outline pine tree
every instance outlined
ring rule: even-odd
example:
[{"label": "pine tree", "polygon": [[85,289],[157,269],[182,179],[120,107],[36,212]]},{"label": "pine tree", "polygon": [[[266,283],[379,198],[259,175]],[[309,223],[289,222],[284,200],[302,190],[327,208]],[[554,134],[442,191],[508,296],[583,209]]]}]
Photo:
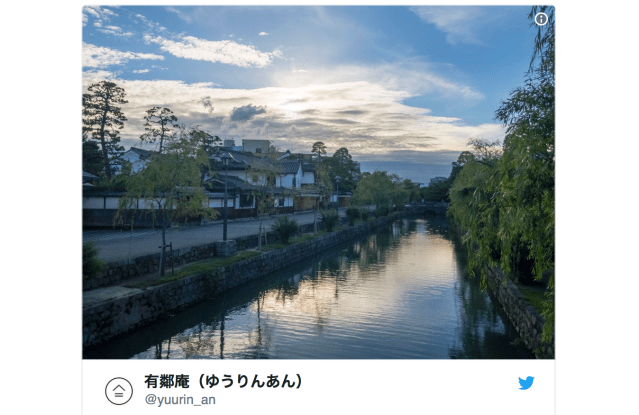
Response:
[{"label": "pine tree", "polygon": [[119,130],[123,128],[126,118],[118,105],[129,103],[124,99],[125,95],[124,89],[109,81],[102,81],[88,87],[89,93],[83,94],[83,141],[90,140],[100,143],[105,173],[108,179],[112,176],[111,167],[116,164],[124,149],[120,144]]}]

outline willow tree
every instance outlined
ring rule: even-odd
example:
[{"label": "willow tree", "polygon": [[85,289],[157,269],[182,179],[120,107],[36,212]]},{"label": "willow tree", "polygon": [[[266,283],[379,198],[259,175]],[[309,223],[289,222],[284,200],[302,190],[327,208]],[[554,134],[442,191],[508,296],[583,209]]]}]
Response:
[{"label": "willow tree", "polygon": [[555,101],[554,56],[554,11],[553,7],[532,7],[529,18],[533,19],[537,12],[545,12],[549,17],[547,25],[538,27],[531,64],[523,86],[515,89],[496,111],[496,119],[502,122],[506,129],[506,135],[501,152],[485,151],[484,142],[471,142],[475,147],[475,159],[466,163],[456,179],[449,193],[451,201],[450,213],[465,232],[464,240],[469,252],[469,271],[478,268],[482,271],[481,279],[484,286],[486,267],[500,266],[508,276],[524,271],[538,281],[544,280],[547,284],[546,302],[542,313],[546,321],[543,331],[543,339],[549,343],[552,339],[554,316],[554,206],[555,132],[554,105]]},{"label": "willow tree", "polygon": [[[208,207],[207,198],[201,185],[201,168],[208,165],[208,155],[202,145],[202,131],[194,128],[181,127],[179,133],[166,143],[164,154],[157,154],[145,165],[144,169],[127,177],[126,184],[127,192],[125,196],[121,198],[116,219],[121,225],[124,221],[124,217],[128,211],[142,209],[150,215],[154,226],[158,225],[162,227],[162,247],[166,246],[166,229],[174,222],[186,221],[195,218],[208,218],[213,219],[218,215],[215,211]],[[160,275],[164,275],[164,259],[161,255]]]},{"label": "willow tree", "polygon": [[83,141],[92,140],[100,143],[105,173],[107,178],[111,178],[111,165],[123,152],[124,148],[119,145],[120,140],[119,133],[127,119],[123,114],[119,105],[129,103],[124,98],[126,94],[124,89],[109,81],[103,81],[88,86],[88,93],[83,94],[82,99]]},{"label": "willow tree", "polygon": [[506,126],[506,137],[503,156],[499,166],[502,180],[500,196],[501,211],[500,230],[505,241],[501,254],[505,265],[513,263],[514,250],[506,248],[507,244],[519,243],[527,251],[527,258],[533,262],[532,271],[537,280],[541,280],[548,273],[546,303],[542,313],[546,320],[543,332],[544,339],[549,342],[552,337],[554,317],[555,197],[555,82],[554,55],[555,45],[554,8],[550,6],[534,6],[528,17],[533,20],[538,11],[548,14],[548,23],[544,26],[537,26],[537,33],[531,64],[524,86],[515,89],[496,112],[496,118]]}]

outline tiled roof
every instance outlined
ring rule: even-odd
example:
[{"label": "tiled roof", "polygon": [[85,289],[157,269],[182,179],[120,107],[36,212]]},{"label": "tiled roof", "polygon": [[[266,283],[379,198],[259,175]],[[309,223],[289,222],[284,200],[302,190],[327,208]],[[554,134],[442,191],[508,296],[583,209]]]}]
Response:
[{"label": "tiled roof", "polygon": [[98,179],[98,176],[96,176],[90,173],[83,171],[82,172],[82,176],[83,180],[90,179],[88,180]]},{"label": "tiled roof", "polygon": [[316,168],[315,164],[311,163],[302,163],[302,168],[303,172],[313,172],[317,169]]},{"label": "tiled roof", "polygon": [[298,160],[293,160],[289,161],[281,161],[279,164],[282,166],[284,175],[285,174],[295,174],[298,172],[300,165],[301,162]]},{"label": "tiled roof", "polygon": [[[263,190],[270,193],[271,191],[275,194],[290,193],[292,190],[281,187],[271,188],[273,187],[261,187],[250,184],[239,178],[232,176],[228,176],[228,191],[231,192],[238,191],[247,192]],[[212,192],[219,193],[224,191],[224,176],[207,180],[209,184],[208,193]]]},{"label": "tiled roof", "polygon": [[146,150],[140,149],[135,147],[131,147],[129,150],[139,155],[140,157],[145,158],[149,158],[152,154],[153,152]]}]

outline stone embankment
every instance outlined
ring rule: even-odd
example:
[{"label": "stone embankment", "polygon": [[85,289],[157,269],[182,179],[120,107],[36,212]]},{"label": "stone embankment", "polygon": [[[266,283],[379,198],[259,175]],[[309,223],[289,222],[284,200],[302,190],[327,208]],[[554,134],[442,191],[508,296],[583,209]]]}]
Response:
[{"label": "stone embankment", "polygon": [[327,234],[305,242],[296,244],[241,261],[213,272],[190,276],[180,280],[144,290],[132,289],[131,294],[118,298],[91,305],[83,309],[83,347],[91,346],[135,329],[193,305],[201,301],[212,298],[226,290],[284,268],[295,262],[314,255],[355,237],[364,235],[376,228],[386,225],[395,219],[410,215],[403,211],[399,216],[378,218],[376,220]]},{"label": "stone embankment", "polygon": [[552,343],[542,342],[542,331],[545,321],[535,308],[528,303],[513,282],[505,276],[500,268],[488,269],[487,276],[487,284],[499,302],[522,339],[528,348],[534,352],[537,358],[554,358],[554,336]]},{"label": "stone embankment", "polygon": [[[155,272],[159,270],[160,253],[141,256],[116,262],[107,263],[101,277],[83,280],[83,291],[90,290],[119,283],[138,276]],[[192,262],[210,258],[221,255],[224,244],[220,242],[212,242],[212,243],[194,246],[184,249],[173,249],[173,266],[180,266]],[[235,238],[237,249],[242,250],[258,247],[258,239],[257,234]],[[300,225],[300,234],[313,232],[315,226],[311,223]],[[266,232],[267,241],[273,242],[278,241],[279,237],[275,231]],[[323,230],[324,224],[319,220],[318,229]],[[170,255],[167,255],[167,266],[171,266]],[[349,218],[341,217],[342,223],[346,223]]]},{"label": "stone embankment", "polygon": [[[537,358],[550,359],[554,359],[555,353],[554,347],[555,343],[554,335],[551,343],[542,342],[542,331],[545,320],[539,313],[525,298],[514,283],[504,275],[503,271],[498,267],[487,269],[487,283],[488,287],[500,304],[509,319],[528,348],[534,353]],[[462,231],[459,226],[455,226],[455,232],[458,242],[459,242],[462,236]],[[460,242],[458,246],[464,246]]]}]

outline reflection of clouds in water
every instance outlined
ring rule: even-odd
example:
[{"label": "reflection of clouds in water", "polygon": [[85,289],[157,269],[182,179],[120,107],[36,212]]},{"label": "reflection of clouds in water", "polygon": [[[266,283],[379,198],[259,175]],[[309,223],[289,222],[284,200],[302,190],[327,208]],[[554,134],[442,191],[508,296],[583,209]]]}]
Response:
[{"label": "reflection of clouds in water", "polygon": [[141,358],[335,358],[398,358],[464,358],[519,356],[510,342],[514,335],[506,332],[500,317],[486,294],[470,281],[460,276],[452,243],[427,221],[406,221],[392,231],[378,232],[327,258],[316,260],[309,266],[295,266],[275,284],[265,284],[262,290],[240,295],[242,304],[230,302],[214,313],[211,321],[193,326],[137,356]]},{"label": "reflection of clouds in water", "polygon": [[[451,243],[439,235],[426,235],[422,223],[417,232],[400,235],[400,226],[393,227],[394,236],[401,237],[401,245],[394,245],[392,235],[372,235],[365,241],[357,243],[353,249],[359,253],[359,259],[350,260],[348,255],[341,254],[336,258],[322,262],[314,279],[307,272],[305,278],[297,283],[294,295],[285,295],[278,289],[269,290],[264,297],[263,312],[275,320],[284,315],[295,316],[299,318],[312,318],[323,321],[330,318],[343,324],[352,325],[359,324],[375,315],[383,315],[403,307],[407,297],[415,292],[426,298],[439,297],[450,289],[456,277],[457,269]],[[429,314],[440,314],[439,308],[435,307]],[[330,264],[328,269],[324,269],[325,264]]]}]

